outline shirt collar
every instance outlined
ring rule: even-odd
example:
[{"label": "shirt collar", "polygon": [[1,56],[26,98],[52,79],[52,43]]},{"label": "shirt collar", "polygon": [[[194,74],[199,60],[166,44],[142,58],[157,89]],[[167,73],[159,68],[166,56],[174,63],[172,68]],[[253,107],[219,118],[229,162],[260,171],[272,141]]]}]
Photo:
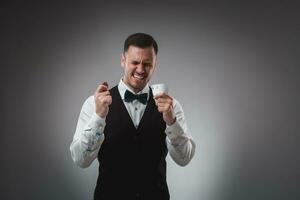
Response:
[{"label": "shirt collar", "polygon": [[121,77],[119,84],[118,83],[118,88],[120,95],[123,101],[124,99],[126,89],[127,90],[128,90],[134,94],[136,94],[147,93],[148,95],[147,100],[149,100],[149,87],[148,82],[146,85],[140,92],[136,93],[123,82],[122,78]]}]

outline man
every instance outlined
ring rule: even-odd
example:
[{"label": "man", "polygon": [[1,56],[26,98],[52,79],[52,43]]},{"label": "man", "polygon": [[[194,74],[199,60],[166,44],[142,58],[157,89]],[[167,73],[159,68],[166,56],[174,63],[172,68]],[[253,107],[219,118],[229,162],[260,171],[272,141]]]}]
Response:
[{"label": "man", "polygon": [[109,89],[107,83],[100,84],[93,95],[84,102],[79,118],[75,134],[70,148],[73,161],[82,168],[88,167],[97,157],[99,162],[99,175],[94,194],[94,200],[142,199],[149,200],[170,200],[166,177],[166,163],[165,159],[168,152],[177,164],[184,166],[192,159],[195,151],[195,144],[187,133],[187,126],[182,108],[178,101],[165,93],[160,93],[154,96],[148,84],[156,67],[156,58],[158,49],[156,41],[150,35],[142,33],[135,33],[127,38],[124,45],[124,51],[121,57],[121,65],[124,69],[124,75],[117,86]]}]

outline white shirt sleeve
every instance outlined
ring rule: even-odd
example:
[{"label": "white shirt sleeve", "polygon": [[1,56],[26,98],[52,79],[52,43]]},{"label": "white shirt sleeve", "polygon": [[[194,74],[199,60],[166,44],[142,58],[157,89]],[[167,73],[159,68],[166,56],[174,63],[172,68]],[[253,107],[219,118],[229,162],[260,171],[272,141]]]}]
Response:
[{"label": "white shirt sleeve", "polygon": [[183,166],[187,165],[193,157],[195,152],[195,147],[196,147],[195,143],[190,135],[188,135],[187,130],[187,125],[183,110],[180,104],[177,100],[173,98],[173,111],[176,118],[176,119],[175,123],[169,126],[167,125],[166,129],[165,131],[167,135],[166,140],[166,144],[169,151],[170,155],[172,158],[178,165]]},{"label": "white shirt sleeve", "polygon": [[102,143],[103,143],[105,137],[103,132],[106,124],[104,119],[99,116],[95,113],[95,109],[94,96],[90,96],[84,103],[81,110],[77,124],[76,130],[74,135],[73,140],[70,146],[71,155],[74,162],[79,166],[83,168],[90,166],[97,156]]}]

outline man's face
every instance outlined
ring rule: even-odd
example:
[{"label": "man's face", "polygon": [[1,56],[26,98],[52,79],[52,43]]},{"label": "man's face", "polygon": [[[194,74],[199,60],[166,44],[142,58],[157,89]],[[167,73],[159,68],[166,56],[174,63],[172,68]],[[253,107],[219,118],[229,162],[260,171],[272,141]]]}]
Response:
[{"label": "man's face", "polygon": [[132,88],[135,93],[136,91],[136,93],[140,91],[144,88],[151,78],[156,66],[156,56],[153,47],[141,48],[134,46],[129,46],[128,50],[123,55],[122,53],[121,61],[121,65],[124,69],[124,75],[123,80],[125,84]]}]

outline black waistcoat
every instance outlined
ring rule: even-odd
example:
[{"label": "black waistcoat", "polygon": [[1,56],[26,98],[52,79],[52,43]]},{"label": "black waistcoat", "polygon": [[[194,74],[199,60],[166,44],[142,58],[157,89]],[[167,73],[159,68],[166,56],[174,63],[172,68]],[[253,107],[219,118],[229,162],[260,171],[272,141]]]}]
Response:
[{"label": "black waistcoat", "polygon": [[99,166],[99,175],[94,195],[95,200],[116,200],[120,199],[129,200],[133,199],[162,200],[169,200],[169,193],[166,181],[166,163],[165,159],[168,152],[165,142],[165,131],[166,125],[163,119],[162,114],[158,112],[153,96],[152,92],[150,87],[150,96],[143,116],[137,128],[135,127],[119,93],[117,86],[109,90],[112,97],[112,104],[110,105],[109,112],[106,118],[106,125],[104,130],[105,138],[98,154]]}]

